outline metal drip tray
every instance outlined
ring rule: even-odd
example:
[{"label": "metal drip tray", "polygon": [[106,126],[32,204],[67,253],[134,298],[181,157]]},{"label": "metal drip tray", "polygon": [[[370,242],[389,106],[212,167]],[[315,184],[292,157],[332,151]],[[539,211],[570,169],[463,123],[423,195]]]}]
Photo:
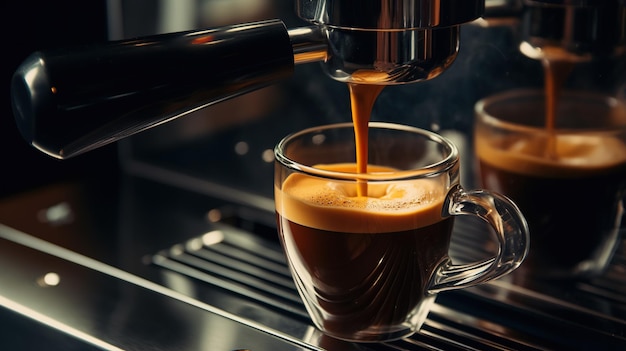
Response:
[{"label": "metal drip tray", "polygon": [[[190,177],[168,178],[179,182],[174,187],[130,176],[124,179],[119,192],[103,186],[102,182],[80,185],[58,185],[0,203],[0,262],[3,268],[0,284],[0,322],[17,320],[17,327],[11,322],[3,323],[1,349],[40,349],[44,343],[47,349],[95,349],[162,350],[290,350],[566,350],[626,350],[626,242],[622,242],[610,268],[600,277],[585,281],[519,283],[514,274],[476,288],[440,293],[420,332],[402,340],[378,344],[352,344],[325,337],[313,327],[294,286],[279,243],[270,200],[237,202],[224,200],[224,196],[200,194],[200,190],[211,191],[210,183],[190,181]],[[488,234],[479,224],[458,218],[451,246],[451,258],[460,262],[488,255],[491,248],[485,244]],[[39,280],[48,273],[54,273],[62,279],[57,286],[41,284]],[[40,222],[42,213],[53,215],[58,220]],[[35,347],[17,347],[26,341],[33,343]],[[178,184],[197,187],[185,192]],[[76,348],[64,347],[68,344],[79,344]],[[59,217],[59,213],[72,214],[68,217]]]},{"label": "metal drip tray", "polygon": [[[252,312],[244,317],[258,320],[273,329],[279,330],[314,346],[340,350],[407,350],[422,349],[445,350],[504,350],[591,349],[616,350],[626,348],[626,242],[623,242],[608,271],[601,277],[588,281],[550,283],[546,282],[524,287],[515,283],[513,275],[483,286],[460,291],[446,292],[439,295],[420,333],[398,341],[380,344],[350,344],[322,336],[311,324],[291,278],[280,246],[277,241],[244,231],[224,222],[238,225],[264,227],[264,224],[228,215],[228,219],[217,224],[217,229],[159,252],[152,257],[152,263],[170,272],[212,285],[241,300],[243,304],[257,306],[251,310],[263,310],[262,314]],[[475,223],[457,221],[451,254],[456,260],[471,259],[486,253],[481,237],[485,235]],[[241,304],[223,303],[213,300],[219,307],[242,315]]]}]

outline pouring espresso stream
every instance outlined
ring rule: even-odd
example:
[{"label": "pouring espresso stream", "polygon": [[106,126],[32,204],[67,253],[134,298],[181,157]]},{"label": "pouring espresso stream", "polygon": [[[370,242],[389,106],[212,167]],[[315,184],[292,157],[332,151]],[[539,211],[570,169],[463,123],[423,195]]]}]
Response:
[{"label": "pouring espresso stream", "polygon": [[550,159],[558,159],[556,124],[559,102],[559,96],[562,90],[564,83],[575,64],[569,61],[553,60],[545,57],[542,62],[544,68],[545,86],[545,127],[548,138],[545,153],[546,157]]},{"label": "pouring espresso stream", "polygon": [[[354,125],[356,149],[356,168],[358,173],[368,173],[368,125],[370,121],[371,113],[372,109],[377,97],[384,87],[383,85],[358,84],[352,83],[349,84],[352,115],[352,120]],[[367,181],[361,181],[357,187],[359,196],[368,196]]]}]

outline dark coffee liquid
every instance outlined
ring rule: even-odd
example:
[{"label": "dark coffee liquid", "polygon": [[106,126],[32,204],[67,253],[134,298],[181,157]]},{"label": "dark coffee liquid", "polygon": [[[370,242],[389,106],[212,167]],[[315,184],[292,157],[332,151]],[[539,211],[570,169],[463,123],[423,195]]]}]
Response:
[{"label": "dark coffee liquid", "polygon": [[393,233],[345,233],[321,230],[293,223],[280,215],[278,221],[286,249],[291,251],[291,264],[297,272],[297,276],[309,278],[314,289],[308,292],[327,314],[323,321],[323,327],[330,333],[338,335],[350,335],[369,328],[377,328],[381,330],[404,322],[406,318],[425,298],[424,291],[429,278],[429,272],[446,257],[452,226],[452,219],[447,219],[425,227]]},{"label": "dark coffee liquid", "polygon": [[486,128],[477,128],[476,149],[480,165],[481,180],[484,187],[508,196],[517,204],[527,220],[532,238],[529,254],[520,270],[534,276],[557,277],[598,274],[609,258],[614,241],[619,226],[621,203],[626,191],[626,145],[618,138],[590,133],[571,134],[556,134],[551,136],[555,152],[546,156],[545,149],[546,141],[539,132],[521,136],[515,135],[507,138],[490,134]]},{"label": "dark coffee liquid", "polygon": [[[432,296],[426,296],[426,286],[434,267],[446,258],[453,222],[452,218],[442,219],[441,214],[445,196],[445,189],[440,180],[430,179],[395,181],[387,183],[368,183],[367,193],[360,196],[357,183],[349,181],[332,181],[301,174],[291,174],[276,191],[276,206],[282,242],[298,285],[312,314],[317,315],[327,333],[340,337],[344,336],[357,337],[358,332],[366,329],[392,333],[392,326],[398,327],[420,304],[432,301]],[[355,164],[318,165],[325,170],[354,173],[357,168]],[[370,172],[393,171],[387,168],[369,165]]]},{"label": "dark coffee liquid", "polygon": [[616,166],[597,173],[587,173],[576,177],[573,171],[563,167],[561,176],[554,174],[550,176],[526,174],[507,169],[481,160],[480,165],[482,181],[485,187],[507,195],[518,205],[528,221],[530,232],[532,236],[531,249],[522,267],[525,271],[532,271],[534,275],[558,275],[575,272],[579,264],[587,260],[598,262],[599,258],[611,248],[604,245],[607,241],[607,236],[613,235],[617,225],[619,204],[626,191],[626,165]]},{"label": "dark coffee liquid", "polygon": [[[574,63],[557,56],[547,55],[543,59],[545,83],[544,102],[545,131],[505,137],[505,133],[492,133],[478,127],[476,137],[476,149],[479,160],[481,178],[483,187],[507,195],[517,204],[527,220],[532,238],[529,253],[519,272],[529,272],[533,276],[566,277],[581,274],[598,274],[609,258],[620,219],[620,203],[626,192],[626,145],[618,138],[583,132],[575,134],[572,129],[568,130],[563,125],[576,126],[576,120],[591,112],[576,111],[580,116],[560,116],[573,119],[557,123],[557,112],[561,103],[563,89]],[[623,118],[623,108],[615,107],[612,113],[616,120]],[[503,116],[505,121],[512,116]],[[513,117],[517,111],[510,111]]]}]

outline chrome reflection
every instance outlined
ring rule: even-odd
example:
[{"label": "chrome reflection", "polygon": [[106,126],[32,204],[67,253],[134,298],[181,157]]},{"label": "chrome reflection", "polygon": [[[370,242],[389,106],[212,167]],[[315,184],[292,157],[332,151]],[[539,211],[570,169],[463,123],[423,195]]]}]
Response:
[{"label": "chrome reflection", "polygon": [[45,274],[37,279],[37,285],[43,288],[58,286],[59,285],[61,280],[60,275],[54,272],[50,272]]},{"label": "chrome reflection", "polygon": [[224,234],[222,231],[216,230],[215,231],[211,231],[201,236],[201,243],[207,246],[215,245],[224,241]]},{"label": "chrome reflection", "polygon": [[65,202],[61,202],[57,204],[47,208],[42,209],[37,213],[37,217],[40,222],[49,224],[54,226],[58,226],[71,223],[74,221],[74,214],[69,203]]}]

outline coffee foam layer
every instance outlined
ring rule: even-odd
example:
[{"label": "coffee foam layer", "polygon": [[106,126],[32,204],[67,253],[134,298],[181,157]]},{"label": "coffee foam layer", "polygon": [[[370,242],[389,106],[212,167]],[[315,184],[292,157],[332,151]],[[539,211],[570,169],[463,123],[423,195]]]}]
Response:
[{"label": "coffee foam layer", "polygon": [[476,148],[477,154],[481,160],[502,169],[524,174],[563,177],[575,177],[590,174],[602,173],[608,170],[626,166],[626,144],[617,138],[594,135],[557,135],[553,140],[555,144],[553,150],[557,151],[552,156],[548,152],[548,139],[544,137],[526,138],[513,137],[495,141],[485,137],[478,135],[476,142]]},{"label": "coffee foam layer", "polygon": [[[408,180],[385,182],[369,182],[367,186],[367,196],[357,196],[357,181],[334,181],[301,174],[292,174],[283,182],[282,189],[276,189],[276,207],[279,214],[294,222],[306,226],[325,230],[358,233],[371,233],[394,232],[418,228],[432,224],[441,220],[441,212],[445,195],[441,180],[431,179]],[[353,170],[355,165],[324,165],[325,170],[348,171],[346,167]]]}]

